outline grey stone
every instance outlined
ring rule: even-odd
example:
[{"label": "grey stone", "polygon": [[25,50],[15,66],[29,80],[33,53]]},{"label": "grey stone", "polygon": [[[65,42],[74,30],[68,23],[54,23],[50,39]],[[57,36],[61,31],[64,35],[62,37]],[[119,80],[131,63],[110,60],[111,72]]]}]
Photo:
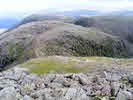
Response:
[{"label": "grey stone", "polygon": [[104,97],[100,100],[109,100],[109,97],[107,95],[106,97]]},{"label": "grey stone", "polygon": [[109,72],[111,73],[107,73],[105,70],[104,72],[105,78],[110,81],[117,81],[121,79],[121,76],[118,74],[111,72],[113,73]]},{"label": "grey stone", "polygon": [[80,84],[85,85],[89,84],[90,82],[88,79],[88,78],[85,74],[81,73],[79,74],[73,74],[73,79],[77,81],[79,81]]},{"label": "grey stone", "polygon": [[31,95],[34,99],[41,100],[64,100],[66,99],[62,97],[65,95],[65,94],[67,90],[68,89],[64,89],[61,88],[57,89],[43,89],[31,94]]},{"label": "grey stone", "polygon": [[25,95],[23,99],[24,100],[35,100],[29,96]]},{"label": "grey stone", "polygon": [[90,99],[86,94],[84,90],[80,88],[76,89],[77,88],[69,88],[65,96],[66,99],[69,100],[90,100]]},{"label": "grey stone", "polygon": [[64,84],[66,81],[63,75],[56,75],[56,78],[52,81],[56,83]]},{"label": "grey stone", "polygon": [[116,82],[112,82],[111,84],[111,88],[114,96],[116,96],[119,90],[120,90],[120,85],[121,87],[122,83]]},{"label": "grey stone", "polygon": [[128,77],[129,83],[130,81],[133,85],[133,72],[129,72],[131,73],[128,73]]},{"label": "grey stone", "polygon": [[132,93],[131,93],[127,91],[120,91],[117,96],[116,100],[133,100],[133,98]]},{"label": "grey stone", "polygon": [[56,78],[56,75],[54,74],[48,74],[43,76],[44,78],[44,84],[48,85],[50,83]]},{"label": "grey stone", "polygon": [[132,93],[133,93],[133,88],[129,88],[128,91]]},{"label": "grey stone", "polygon": [[49,86],[47,87],[52,88],[63,88],[63,85],[59,83],[51,83],[47,85]]},{"label": "grey stone", "polygon": [[22,72],[28,74],[30,73],[29,69],[25,68],[23,68],[15,67],[14,70],[14,72]]},{"label": "grey stone", "polygon": [[0,91],[0,100],[18,100],[19,97],[20,99],[20,94],[18,93],[17,92],[14,88],[15,87],[7,87],[9,88],[4,88],[4,89]]}]

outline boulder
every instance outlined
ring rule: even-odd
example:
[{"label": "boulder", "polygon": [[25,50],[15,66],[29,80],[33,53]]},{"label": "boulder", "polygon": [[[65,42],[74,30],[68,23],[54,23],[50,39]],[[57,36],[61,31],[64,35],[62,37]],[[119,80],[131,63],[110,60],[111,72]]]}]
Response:
[{"label": "boulder", "polygon": [[21,98],[22,98],[18,92],[16,91],[14,87],[6,87],[8,88],[4,88],[4,89],[0,91],[0,100],[17,100]]},{"label": "boulder", "polygon": [[133,96],[132,93],[131,93],[127,91],[120,91],[117,96],[116,100],[133,100]]},{"label": "boulder", "polygon": [[116,82],[112,82],[111,87],[113,93],[111,94],[115,96],[116,96],[120,89],[120,87],[122,84],[123,83]]},{"label": "boulder", "polygon": [[[117,81],[121,79],[121,76],[118,74],[112,72],[108,72],[104,71],[103,74],[103,75],[107,80],[112,81]],[[113,73],[113,74],[112,75],[112,73]]]},{"label": "boulder", "polygon": [[65,98],[67,100],[90,100],[90,99],[86,94],[84,90],[79,88],[78,89],[74,88],[70,88],[70,90],[69,88],[65,96]]},{"label": "boulder", "polygon": [[73,75],[73,79],[78,81],[81,85],[86,85],[90,83],[90,81],[89,81],[87,76],[85,74],[81,73],[77,75],[78,74],[75,74]]},{"label": "boulder", "polygon": [[105,96],[107,97],[104,97],[100,100],[109,100],[109,97]]},{"label": "boulder", "polygon": [[23,99],[24,100],[35,100],[29,96],[25,95]]},{"label": "boulder", "polygon": [[128,78],[129,82],[133,84],[133,72],[129,72],[131,73],[128,73]]}]

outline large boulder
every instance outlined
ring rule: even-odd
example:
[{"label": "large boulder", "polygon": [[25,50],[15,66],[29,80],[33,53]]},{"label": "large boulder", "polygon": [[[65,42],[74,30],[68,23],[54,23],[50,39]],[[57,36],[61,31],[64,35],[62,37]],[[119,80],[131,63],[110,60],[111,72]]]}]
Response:
[{"label": "large boulder", "polygon": [[5,88],[4,89],[0,91],[0,99],[3,100],[17,100],[23,97],[18,93],[17,92],[14,87],[7,87]]},{"label": "large boulder", "polygon": [[133,100],[133,96],[132,93],[131,93],[127,91],[120,91],[117,96],[116,100]]},{"label": "large boulder", "polygon": [[69,89],[68,89],[64,98],[64,99],[69,100],[90,100],[90,99],[86,94],[84,90],[79,88],[80,89],[71,88]]},{"label": "large boulder", "polygon": [[133,72],[129,72],[131,73],[128,73],[128,78],[129,82],[133,84]]}]

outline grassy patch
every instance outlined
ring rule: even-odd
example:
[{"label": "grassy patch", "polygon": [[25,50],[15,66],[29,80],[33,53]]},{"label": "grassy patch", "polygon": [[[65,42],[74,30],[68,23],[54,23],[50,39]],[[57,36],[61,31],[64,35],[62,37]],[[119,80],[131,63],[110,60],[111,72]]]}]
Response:
[{"label": "grassy patch", "polygon": [[68,58],[65,62],[65,59],[61,59],[54,57],[46,57],[48,58],[43,58],[33,59],[29,61],[28,61],[20,66],[25,67],[31,70],[29,71],[32,73],[40,74],[38,75],[46,73],[50,71],[55,71],[61,73],[78,73],[82,71],[87,69],[88,66],[84,64],[80,64],[80,65],[79,67],[77,61],[73,61],[69,59],[68,61]]},{"label": "grassy patch", "polygon": [[77,57],[78,59],[83,60],[90,60],[103,61],[112,61],[116,58],[103,57],[93,56],[89,56],[91,57]]},{"label": "grassy patch", "polygon": [[127,58],[123,59],[125,58],[119,60],[122,62],[128,63],[132,63],[133,61],[133,59],[125,59]]},{"label": "grassy patch", "polygon": [[[23,67],[30,69],[31,74],[32,73],[35,73],[39,75],[46,73],[48,73],[50,71],[55,71],[59,73],[73,73],[88,72],[92,72],[97,70],[101,70],[107,67],[109,68],[113,66],[110,66],[110,64],[114,64],[117,65],[117,64],[119,65],[119,62],[124,63],[125,61],[128,62],[128,58],[127,60],[125,59],[118,59],[118,62],[117,59],[113,58],[101,57],[94,57],[96,56],[90,57],[71,57],[55,56],[49,56],[49,57],[33,59],[26,62],[20,65]],[[118,63],[116,63],[117,61]]]}]

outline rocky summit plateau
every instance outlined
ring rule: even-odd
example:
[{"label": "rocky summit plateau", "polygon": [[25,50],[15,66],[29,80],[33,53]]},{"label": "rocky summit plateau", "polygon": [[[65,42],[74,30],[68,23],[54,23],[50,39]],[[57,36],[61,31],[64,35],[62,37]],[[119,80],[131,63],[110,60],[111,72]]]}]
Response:
[{"label": "rocky summit plateau", "polygon": [[133,100],[133,35],[133,21],[132,16],[102,16],[80,17],[69,17],[62,15],[53,15],[35,14],[25,18],[21,21],[0,34],[0,100]]},{"label": "rocky summit plateau", "polygon": [[31,74],[28,69],[24,68],[18,68],[18,66],[16,67],[11,69],[0,73],[0,99],[3,100],[133,100],[133,87],[132,89],[133,83],[133,73],[122,69],[116,68],[114,68],[97,72],[83,73],[73,73],[59,74],[55,72],[52,71],[46,74],[43,74],[39,76],[35,74]]}]

